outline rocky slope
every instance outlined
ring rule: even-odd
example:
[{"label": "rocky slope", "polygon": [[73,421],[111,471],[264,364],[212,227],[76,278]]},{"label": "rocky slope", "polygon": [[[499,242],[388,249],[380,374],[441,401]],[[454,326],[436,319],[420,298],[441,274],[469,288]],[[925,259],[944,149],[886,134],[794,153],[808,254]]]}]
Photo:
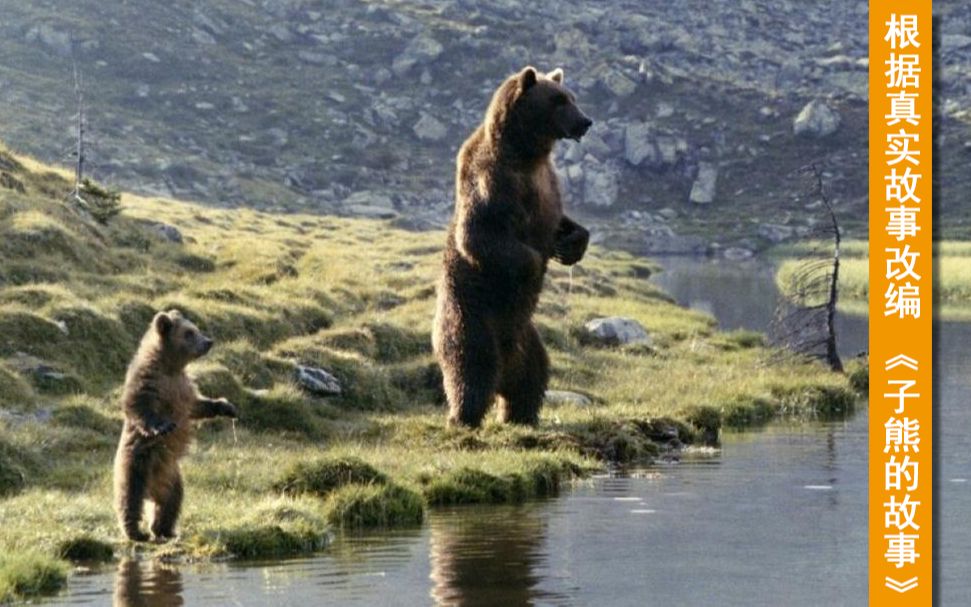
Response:
[{"label": "rocky slope", "polygon": [[[91,166],[96,177],[140,192],[196,198],[224,205],[375,216],[399,216],[402,225],[418,227],[440,224],[450,212],[454,152],[480,119],[492,90],[504,76],[528,63],[547,69],[560,65],[596,125],[582,144],[563,143],[558,158],[571,205],[611,241],[645,252],[685,252],[732,248],[740,254],[805,234],[819,218],[819,207],[797,170],[808,162],[821,162],[846,229],[862,236],[866,223],[867,2],[812,2],[753,0],[719,3],[690,0],[650,3],[615,0],[595,4],[566,0],[545,3],[446,1],[215,0],[209,3],[129,1],[121,3],[0,0],[0,136],[16,147],[52,161],[70,162],[74,105],[72,55],[83,72],[89,107]],[[955,1],[935,3],[939,16],[941,102],[939,170],[944,177],[938,204],[945,211],[947,236],[968,235],[971,208],[960,195],[971,187],[967,172],[971,91],[971,6]]]}]

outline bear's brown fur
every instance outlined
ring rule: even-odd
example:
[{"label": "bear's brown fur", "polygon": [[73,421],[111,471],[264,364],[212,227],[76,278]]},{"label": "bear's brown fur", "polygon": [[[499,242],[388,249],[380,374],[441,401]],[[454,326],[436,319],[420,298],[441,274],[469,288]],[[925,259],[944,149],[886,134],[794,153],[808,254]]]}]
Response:
[{"label": "bear's brown fur", "polygon": [[156,541],[174,537],[175,527],[181,508],[183,489],[178,460],[185,454],[192,437],[192,420],[220,416],[237,417],[237,408],[225,399],[213,399],[201,396],[185,372],[186,365],[211,350],[213,341],[201,333],[196,326],[175,310],[157,313],[147,331],[128,369],[122,399],[125,420],[116,455],[114,472],[116,509],[120,526],[130,540],[145,541],[149,537],[139,528],[144,500],[149,498],[155,506],[151,530]]},{"label": "bear's brown fur", "polygon": [[557,139],[579,139],[593,123],[577,107],[573,94],[563,86],[561,69],[542,76],[530,66],[506,79],[494,94],[483,122],[463,144],[457,159],[455,212],[448,232],[433,331],[434,348],[443,372],[450,423],[478,427],[492,401],[498,396],[500,419],[505,422],[536,424],[549,375],[549,360],[531,318],[538,301],[549,258],[570,266],[582,258],[590,233],[563,214],[560,190],[550,154]]}]

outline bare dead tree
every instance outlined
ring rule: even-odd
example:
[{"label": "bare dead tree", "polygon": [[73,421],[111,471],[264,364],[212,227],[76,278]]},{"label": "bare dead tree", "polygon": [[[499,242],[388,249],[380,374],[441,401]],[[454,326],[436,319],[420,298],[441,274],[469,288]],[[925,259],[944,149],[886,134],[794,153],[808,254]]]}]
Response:
[{"label": "bare dead tree", "polygon": [[84,175],[84,140],[85,118],[82,76],[78,69],[77,63],[73,60],[74,87],[77,105],[76,130],[75,173],[74,187],[69,196],[69,200],[84,210],[88,210],[88,204],[82,196],[81,192]]},{"label": "bare dead tree", "polygon": [[76,128],[75,167],[75,177],[72,191],[68,194],[68,202],[73,203],[84,216],[93,218],[101,224],[107,224],[109,220],[121,212],[120,200],[121,196],[118,191],[98,185],[84,174],[85,166],[85,142],[86,120],[84,96],[83,76],[78,68],[76,60],[73,60],[74,86],[77,105]]},{"label": "bare dead tree", "polygon": [[839,281],[841,234],[835,210],[828,192],[824,187],[822,171],[815,163],[801,169],[812,178],[812,193],[821,203],[828,216],[809,233],[809,248],[798,260],[794,269],[783,277],[782,293],[772,328],[773,343],[794,354],[824,359],[833,371],[843,371],[843,366],[838,353],[835,320],[839,291]]}]

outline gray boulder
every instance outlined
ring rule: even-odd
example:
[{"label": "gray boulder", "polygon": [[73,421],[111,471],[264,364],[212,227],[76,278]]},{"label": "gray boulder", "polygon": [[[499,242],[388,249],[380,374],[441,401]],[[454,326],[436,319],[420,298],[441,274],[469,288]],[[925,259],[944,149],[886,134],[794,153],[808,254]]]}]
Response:
[{"label": "gray boulder", "polygon": [[698,175],[693,184],[689,197],[690,202],[697,204],[710,204],[715,200],[718,171],[714,164],[702,161],[699,165]]},{"label": "gray boulder", "polygon": [[544,402],[549,405],[569,405],[581,407],[587,407],[593,404],[591,399],[585,395],[570,391],[550,390],[546,390],[544,397]]},{"label": "gray boulder", "polygon": [[627,126],[624,132],[624,148],[625,158],[628,163],[634,166],[638,166],[646,160],[648,164],[653,164],[656,160],[657,153],[654,144],[652,131],[650,125],[646,123],[637,123]]},{"label": "gray boulder", "polygon": [[584,324],[584,331],[587,338],[591,341],[602,345],[613,346],[631,344],[637,344],[652,345],[652,339],[643,326],[634,319],[623,317],[605,317],[592,320]]},{"label": "gray boulder", "polygon": [[392,66],[392,70],[395,74],[400,76],[405,74],[411,70],[415,65],[430,63],[439,57],[444,50],[443,45],[429,35],[425,34],[420,34],[410,41],[401,54],[394,59]]},{"label": "gray boulder", "polygon": [[795,135],[818,137],[825,137],[837,131],[842,121],[838,113],[820,100],[813,100],[806,105],[795,118],[793,124],[793,131]]},{"label": "gray boulder", "polygon": [[793,237],[794,229],[791,227],[779,224],[773,224],[767,223],[761,224],[758,228],[758,234],[762,237],[773,243],[781,243]]},{"label": "gray boulder", "polygon": [[590,158],[583,173],[582,203],[587,206],[600,207],[611,207],[616,203],[619,192],[619,170],[610,163],[601,164]]},{"label": "gray boulder", "polygon": [[151,228],[157,236],[164,240],[171,242],[180,244],[184,242],[183,235],[179,229],[172,225],[159,222],[152,224]]},{"label": "gray boulder", "polygon": [[295,372],[295,380],[302,389],[315,396],[339,396],[342,392],[342,388],[338,379],[326,370],[316,367],[297,365]]},{"label": "gray boulder", "polygon": [[422,112],[421,116],[417,123],[412,127],[414,132],[421,140],[438,141],[444,138],[448,133],[446,126],[437,119],[429,114]]}]

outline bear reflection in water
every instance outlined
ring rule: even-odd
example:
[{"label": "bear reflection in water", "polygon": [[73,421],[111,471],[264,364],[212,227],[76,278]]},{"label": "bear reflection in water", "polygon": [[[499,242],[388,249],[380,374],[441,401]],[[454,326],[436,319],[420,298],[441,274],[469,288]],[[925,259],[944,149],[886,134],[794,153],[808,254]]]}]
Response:
[{"label": "bear reflection in water", "polygon": [[432,587],[431,595],[437,605],[460,607],[508,605],[529,605],[548,602],[557,598],[537,587],[541,576],[536,570],[549,559],[544,549],[547,533],[547,523],[536,503],[509,507],[463,508],[460,514],[431,517],[430,559]]},{"label": "bear reflection in water", "polygon": [[114,607],[180,607],[184,605],[182,576],[178,569],[155,561],[140,561],[125,557],[119,564],[115,580],[113,600]]}]

